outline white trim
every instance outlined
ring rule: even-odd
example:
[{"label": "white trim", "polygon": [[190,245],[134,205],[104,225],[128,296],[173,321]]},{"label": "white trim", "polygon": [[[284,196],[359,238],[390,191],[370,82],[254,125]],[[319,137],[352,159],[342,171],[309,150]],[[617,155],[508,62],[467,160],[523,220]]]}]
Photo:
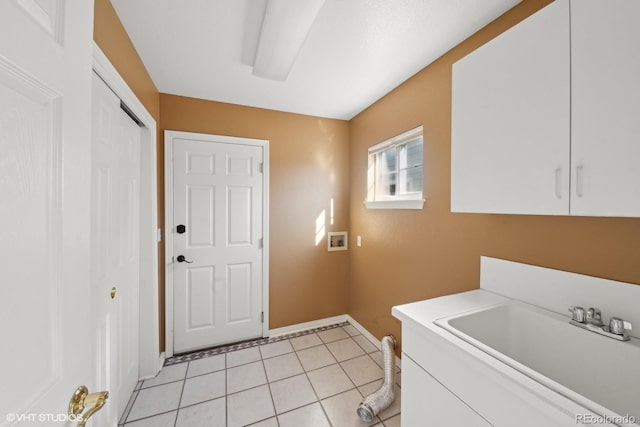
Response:
[{"label": "white trim", "polygon": [[105,55],[94,41],[93,46],[93,69],[100,77],[140,120],[144,126],[141,130],[141,188],[141,207],[140,216],[141,220],[140,265],[139,378],[153,377],[160,371],[163,361],[159,348],[158,274],[157,237],[157,129],[155,120],[140,101]]},{"label": "white trim", "polygon": [[269,198],[269,140],[256,139],[168,130],[164,130],[164,140],[165,160],[164,164],[165,178],[165,307],[165,351],[166,357],[172,357],[174,345],[173,334],[173,264],[172,256],[173,250],[173,235],[172,231],[173,221],[173,139],[189,139],[214,142],[258,146],[263,148],[263,164],[262,168],[263,180],[263,240],[262,244],[263,262],[262,287],[264,320],[262,327],[262,337],[269,337]]},{"label": "white trim", "polygon": [[173,170],[172,166],[173,162],[173,144],[172,139],[168,137],[167,130],[164,133],[164,159],[165,215],[165,245],[164,258],[165,280],[165,351],[166,357],[172,357],[174,348],[173,341],[173,272],[172,263],[173,243],[173,230],[171,230],[173,222],[173,193],[172,189],[173,175]]},{"label": "white trim", "polygon": [[[419,138],[423,140],[423,127],[422,125],[394,137],[388,139],[373,146],[368,148],[367,187],[367,196],[364,202],[366,209],[423,209],[424,204],[423,191],[400,194],[389,196],[380,196],[376,197],[376,187],[378,184],[376,176],[377,158],[379,153],[390,148],[401,146]],[[398,162],[396,159],[396,173],[400,173]],[[424,158],[423,160],[423,188],[424,186]]]},{"label": "white trim", "polygon": [[369,155],[371,155],[384,150],[386,148],[403,144],[415,138],[419,135],[423,135],[423,126],[421,125],[398,135],[393,137],[379,143],[373,146],[369,147],[368,151]]},{"label": "white trim", "polygon": [[425,199],[417,199],[415,200],[393,200],[371,201],[365,201],[364,204],[367,209],[423,209],[425,203]]},{"label": "white trim", "polygon": [[[339,323],[347,322],[355,328],[379,350],[381,347],[381,342],[365,328],[352,317],[346,314],[336,316],[292,325],[271,330],[269,336],[271,338],[294,333],[306,331]],[[401,359],[397,356],[395,356],[397,368],[401,368]],[[399,337],[393,337],[397,340]]]},{"label": "white trim", "polygon": [[270,331],[269,337],[276,337],[289,334],[305,331],[312,329],[328,326],[347,321],[348,315],[340,315],[337,316],[301,323],[283,327],[274,329]]},{"label": "white trim", "polygon": [[269,141],[265,139],[264,143],[262,171],[263,175],[263,238],[262,242],[263,254],[263,317],[263,322],[262,333],[263,337],[269,336],[269,321],[270,317],[269,282],[270,240],[270,236],[269,232],[270,228],[269,215],[270,207],[269,184],[270,170]]},{"label": "white trim", "polygon": [[[355,328],[373,344],[376,348],[381,349],[381,341],[379,340],[360,324],[353,318],[350,315],[346,315],[347,321]],[[397,356],[395,356],[396,362],[396,366],[401,369],[401,359]],[[394,337],[397,341],[399,337]]]}]

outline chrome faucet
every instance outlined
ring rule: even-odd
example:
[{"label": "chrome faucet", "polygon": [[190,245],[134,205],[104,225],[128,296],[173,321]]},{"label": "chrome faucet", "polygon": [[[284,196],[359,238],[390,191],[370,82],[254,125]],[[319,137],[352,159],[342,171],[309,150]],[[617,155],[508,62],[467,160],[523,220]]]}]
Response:
[{"label": "chrome faucet", "polygon": [[570,306],[569,310],[571,317],[570,323],[581,328],[612,338],[623,341],[626,341],[630,339],[627,331],[633,330],[631,323],[617,317],[612,317],[609,322],[609,326],[605,326],[602,321],[601,309],[592,307],[585,311],[583,307],[575,306]]},{"label": "chrome faucet", "polygon": [[603,324],[601,314],[601,310],[597,308],[592,308],[587,309],[586,318],[587,322],[596,326],[603,326]]}]

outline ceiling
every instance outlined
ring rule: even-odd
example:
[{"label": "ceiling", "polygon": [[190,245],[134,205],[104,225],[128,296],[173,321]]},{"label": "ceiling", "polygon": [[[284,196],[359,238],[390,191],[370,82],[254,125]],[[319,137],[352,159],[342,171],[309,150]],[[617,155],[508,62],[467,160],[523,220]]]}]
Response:
[{"label": "ceiling", "polygon": [[515,0],[325,0],[286,80],[275,81],[253,76],[252,67],[267,0],[111,0],[113,5],[159,91],[165,93],[330,118],[350,119],[456,45],[521,1]]}]

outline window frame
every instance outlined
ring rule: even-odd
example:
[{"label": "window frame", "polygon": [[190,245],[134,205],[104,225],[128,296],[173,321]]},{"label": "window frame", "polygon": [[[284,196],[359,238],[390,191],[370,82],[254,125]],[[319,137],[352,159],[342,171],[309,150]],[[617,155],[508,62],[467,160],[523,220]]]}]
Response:
[{"label": "window frame", "polygon": [[[424,150],[423,125],[417,127],[372,146],[368,150],[367,194],[367,197],[364,203],[367,209],[423,209],[425,201],[423,197],[424,193]],[[378,163],[376,159],[379,153],[393,147],[397,148],[395,173],[398,178],[401,170],[399,166],[398,155],[400,150],[398,148],[414,140],[419,137],[422,139],[423,148],[422,171],[422,191],[404,194],[397,194],[392,196],[376,197],[377,171]]]}]

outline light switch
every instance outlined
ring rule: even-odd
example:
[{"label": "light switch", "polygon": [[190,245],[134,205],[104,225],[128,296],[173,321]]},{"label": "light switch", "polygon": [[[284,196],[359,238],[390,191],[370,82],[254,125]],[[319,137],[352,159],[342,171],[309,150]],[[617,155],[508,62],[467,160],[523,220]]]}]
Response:
[{"label": "light switch", "polygon": [[361,247],[362,245],[362,237],[359,235],[357,235],[356,243],[358,247]]}]

